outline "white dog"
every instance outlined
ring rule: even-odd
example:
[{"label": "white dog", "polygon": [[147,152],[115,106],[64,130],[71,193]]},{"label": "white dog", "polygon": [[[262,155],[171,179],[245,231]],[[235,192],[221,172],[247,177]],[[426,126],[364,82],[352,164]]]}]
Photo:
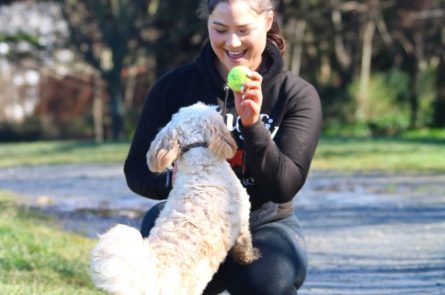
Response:
[{"label": "white dog", "polygon": [[100,237],[99,243],[92,252],[93,280],[96,286],[112,294],[133,295],[186,295],[201,294],[230,250],[240,264],[249,264],[259,257],[258,249],[253,248],[249,228],[249,220],[250,204],[248,195],[226,160],[234,155],[236,144],[216,108],[198,103],[192,106],[182,108],[159,133],[151,144],[147,157],[150,170],[157,172],[163,171],[174,162],[177,169],[174,188],[170,192],[167,202],[148,238],[144,239],[136,229],[123,225],[116,226]]}]

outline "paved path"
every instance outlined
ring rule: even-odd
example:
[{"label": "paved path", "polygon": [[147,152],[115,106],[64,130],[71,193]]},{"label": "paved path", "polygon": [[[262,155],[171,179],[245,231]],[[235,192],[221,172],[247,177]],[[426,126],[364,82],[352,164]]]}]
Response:
[{"label": "paved path", "polygon": [[[323,295],[336,294],[340,295],[445,294],[445,175],[392,175],[388,174],[348,175],[339,173],[313,172],[295,202],[296,211],[305,229],[310,265],[308,277],[299,295]],[[152,205],[151,201],[135,196],[126,188],[121,167],[113,165],[96,166],[90,165],[71,165],[27,168],[0,169],[0,189],[8,189],[25,195],[29,203],[40,206],[63,221],[66,228],[91,236],[117,222],[138,226],[141,213]]]},{"label": "paved path", "polygon": [[410,175],[399,176],[395,175],[341,176],[333,174],[320,174],[316,173],[296,203],[297,212],[304,225],[310,257],[310,265],[308,278],[300,294],[334,294],[345,295],[414,294],[418,295],[437,294],[445,294],[445,175],[428,176]]}]

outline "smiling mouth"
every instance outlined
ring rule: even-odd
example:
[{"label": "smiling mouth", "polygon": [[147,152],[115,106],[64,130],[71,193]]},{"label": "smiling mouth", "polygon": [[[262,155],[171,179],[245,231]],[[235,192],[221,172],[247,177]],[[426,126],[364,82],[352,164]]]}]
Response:
[{"label": "smiling mouth", "polygon": [[239,59],[243,57],[244,57],[245,54],[247,50],[237,51],[232,51],[226,50],[226,53],[230,59]]}]

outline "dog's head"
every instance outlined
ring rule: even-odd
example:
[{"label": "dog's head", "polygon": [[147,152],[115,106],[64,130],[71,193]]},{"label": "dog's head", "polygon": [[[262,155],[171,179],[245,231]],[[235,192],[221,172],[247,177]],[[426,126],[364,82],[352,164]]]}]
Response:
[{"label": "dog's head", "polygon": [[191,145],[199,143],[205,144],[216,156],[222,159],[228,159],[232,157],[236,151],[237,146],[231,134],[225,125],[223,119],[214,106],[208,106],[202,103],[197,103],[191,106],[181,108],[177,113],[172,116],[172,120],[163,128],[162,128],[153,141],[147,154],[147,160],[150,170],[154,172],[159,172],[163,171],[173,163],[181,154],[184,148]]}]

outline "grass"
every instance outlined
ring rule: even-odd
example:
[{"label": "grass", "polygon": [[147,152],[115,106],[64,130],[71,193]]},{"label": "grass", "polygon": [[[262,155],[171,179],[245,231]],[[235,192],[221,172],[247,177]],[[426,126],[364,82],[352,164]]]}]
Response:
[{"label": "grass", "polygon": [[373,138],[349,138],[327,137],[322,139],[316,153],[312,168],[319,170],[362,171],[412,172],[445,172],[445,140],[431,139]]},{"label": "grass", "polygon": [[4,143],[0,144],[0,167],[5,167],[25,165],[40,165],[90,163],[123,163],[127,154],[129,146],[129,142],[107,143],[98,144],[92,141],[41,141],[43,142],[21,143]]},{"label": "grass", "polygon": [[89,254],[94,244],[93,240],[74,234],[64,232],[60,230],[48,219],[18,204],[17,197],[0,190],[0,294],[34,295],[38,294],[53,295],[62,295],[103,294],[95,289],[91,282],[89,274]]},{"label": "grass", "polygon": [[[360,171],[382,171],[395,172],[399,171],[414,172],[445,172],[445,139],[421,137],[409,138],[357,138],[335,137],[323,137],[318,147],[312,166],[314,170],[336,170],[353,172]],[[57,141],[55,142],[16,143],[0,144],[0,167],[24,165],[40,165],[86,163],[123,163],[129,148],[129,142],[108,143],[98,144],[86,141]]]}]

